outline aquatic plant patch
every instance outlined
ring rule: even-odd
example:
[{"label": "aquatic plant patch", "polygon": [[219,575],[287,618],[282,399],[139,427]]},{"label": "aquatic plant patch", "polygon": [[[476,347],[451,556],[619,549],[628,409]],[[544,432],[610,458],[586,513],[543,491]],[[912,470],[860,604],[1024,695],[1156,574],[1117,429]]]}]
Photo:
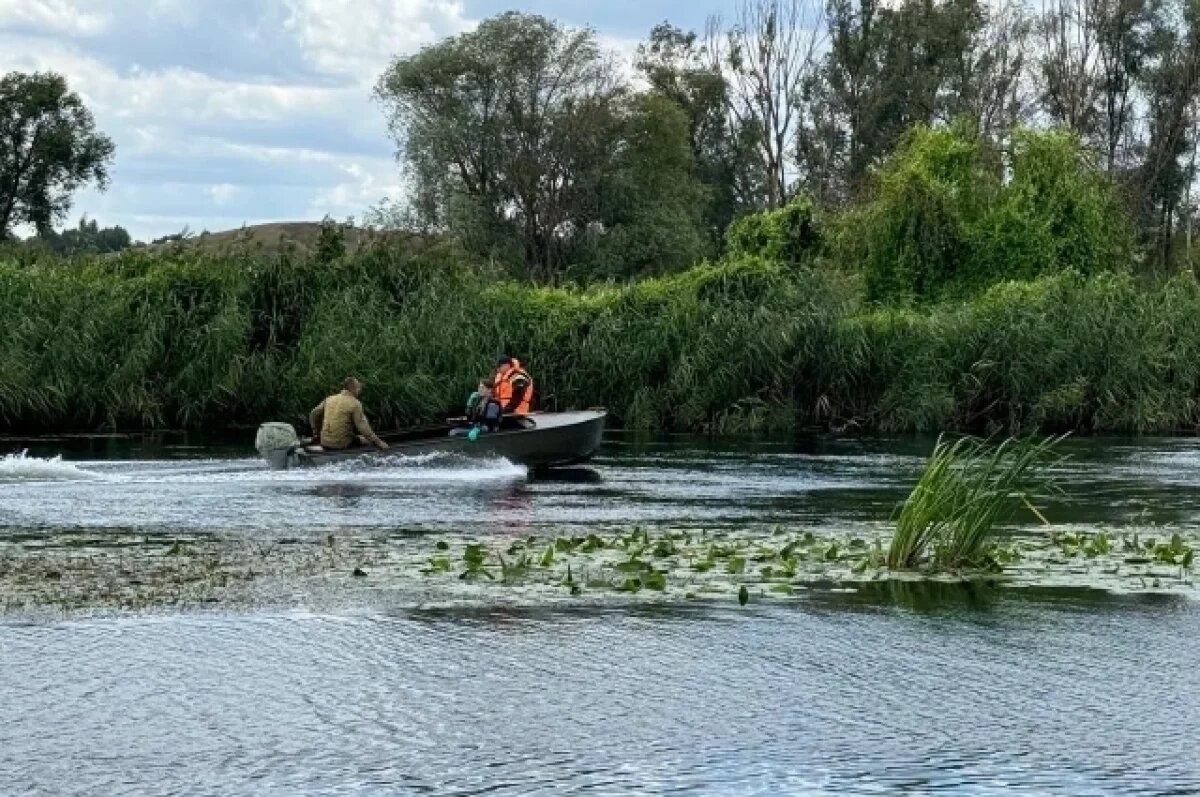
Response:
[{"label": "aquatic plant patch", "polygon": [[1200,542],[1195,533],[1146,528],[1097,530],[1057,527],[1042,534],[1005,537],[993,546],[989,567],[938,571],[890,570],[886,565],[886,527],[877,524],[850,535],[791,528],[696,531],[638,527],[603,534],[472,537],[449,534],[433,538],[401,533],[346,533],[267,540],[214,535],[162,536],[128,532],[79,532],[11,537],[0,544],[0,611],[10,614],[48,612],[169,611],[200,608],[485,605],[537,605],[703,601],[734,606],[794,600],[823,592],[854,591],[875,583],[982,583],[1012,587],[1071,586],[1122,592],[1170,592],[1200,597],[1193,580],[1194,551]]}]

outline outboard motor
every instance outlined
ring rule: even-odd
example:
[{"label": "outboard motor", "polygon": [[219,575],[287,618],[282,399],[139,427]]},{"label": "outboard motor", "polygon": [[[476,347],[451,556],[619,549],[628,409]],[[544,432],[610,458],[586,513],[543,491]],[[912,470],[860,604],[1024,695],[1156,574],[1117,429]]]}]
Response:
[{"label": "outboard motor", "polygon": [[299,445],[300,441],[294,429],[290,424],[279,422],[268,422],[260,425],[257,431],[255,443],[256,449],[272,469],[285,469],[288,465],[288,458]]}]

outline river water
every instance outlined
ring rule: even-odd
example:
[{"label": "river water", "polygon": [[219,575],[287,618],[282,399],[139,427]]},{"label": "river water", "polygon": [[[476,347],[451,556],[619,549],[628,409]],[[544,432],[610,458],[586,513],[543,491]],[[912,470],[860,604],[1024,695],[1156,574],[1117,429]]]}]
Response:
[{"label": "river water", "polygon": [[[738,606],[736,601],[510,604],[501,599],[449,606],[422,601],[420,584],[357,590],[324,576],[321,600],[315,582],[206,607],[0,615],[0,794],[535,794],[587,793],[820,794],[1200,794],[1200,604],[1189,591],[1115,594],[1093,589],[912,584],[807,591],[790,600]],[[272,474],[238,447],[184,445],[183,441],[63,440],[0,443],[0,556],[11,560],[80,547],[159,546],[172,539],[369,539],[416,546],[445,534],[512,538],[628,528],[768,528],[778,525],[876,534],[916,476],[931,440],[782,443],[612,437],[594,465],[539,481],[504,461],[398,460],[381,467]],[[1200,528],[1200,441],[1167,439],[1144,441],[1071,441],[1059,477],[1065,494],[1041,507],[1054,525],[1192,535]]]}]

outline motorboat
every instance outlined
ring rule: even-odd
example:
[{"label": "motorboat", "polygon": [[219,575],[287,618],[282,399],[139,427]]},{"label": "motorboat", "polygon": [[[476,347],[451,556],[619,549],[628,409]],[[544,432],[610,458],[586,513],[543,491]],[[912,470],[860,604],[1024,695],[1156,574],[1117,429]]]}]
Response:
[{"label": "motorboat", "polygon": [[537,412],[515,417],[505,417],[497,430],[491,432],[475,428],[460,418],[440,425],[401,430],[378,434],[390,447],[359,446],[343,449],[328,449],[298,437],[293,426],[287,423],[271,422],[260,425],[256,438],[256,449],[272,469],[319,466],[342,461],[418,455],[441,452],[477,457],[501,457],[536,470],[580,464],[591,458],[600,447],[606,418],[604,409],[566,412]]}]

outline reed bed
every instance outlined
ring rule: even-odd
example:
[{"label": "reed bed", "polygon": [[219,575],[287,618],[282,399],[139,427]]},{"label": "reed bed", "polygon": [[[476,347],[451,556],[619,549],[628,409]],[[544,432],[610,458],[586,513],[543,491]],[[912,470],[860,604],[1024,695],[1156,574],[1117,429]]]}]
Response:
[{"label": "reed bed", "polygon": [[917,483],[900,509],[895,533],[888,550],[886,563],[892,569],[911,569],[927,563],[935,569],[978,568],[989,565],[990,546],[998,526],[1010,518],[1023,505],[1036,514],[1032,501],[1052,488],[1046,472],[1055,461],[1054,450],[1061,437],[1025,441],[1009,438],[997,445],[977,438],[962,437],[952,441],[941,436]]},{"label": "reed bed", "polygon": [[330,261],[258,250],[204,253],[183,249],[66,260],[0,261],[0,296],[6,315],[0,342],[0,430],[8,432],[160,428],[213,429],[277,418],[297,422],[349,372],[365,379],[365,402],[378,427],[427,422],[455,409],[501,350],[520,356],[536,374],[543,409],[607,406],[616,423],[632,428],[739,432],[850,425],[887,431],[1165,431],[1195,427],[1200,421],[1200,289],[1191,275],[1145,286],[1126,276],[1069,274],[995,286],[973,299],[917,309],[865,306],[852,282],[835,272],[788,267],[748,255],[700,265],[679,274],[623,284],[545,287],[503,280],[447,244],[400,248],[380,243]]}]

